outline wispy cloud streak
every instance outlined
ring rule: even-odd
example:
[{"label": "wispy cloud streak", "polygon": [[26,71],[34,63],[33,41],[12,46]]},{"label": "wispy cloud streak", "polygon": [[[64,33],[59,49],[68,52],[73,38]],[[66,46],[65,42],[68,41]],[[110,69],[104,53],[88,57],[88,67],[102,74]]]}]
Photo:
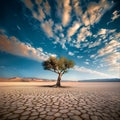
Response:
[{"label": "wispy cloud streak", "polygon": [[[74,70],[79,72],[88,73],[95,75],[101,76],[105,78],[111,78],[111,76],[107,74],[100,72],[89,69],[84,67],[80,67],[76,65],[73,70]],[[113,77],[113,76],[112,75],[112,77]]]},{"label": "wispy cloud streak", "polygon": [[63,0],[63,6],[64,6],[63,10],[64,8],[63,13],[62,20],[63,26],[65,26],[69,23],[71,18],[70,14],[72,9],[70,5],[70,0]]},{"label": "wispy cloud streak", "polygon": [[71,26],[67,32],[68,32],[68,37],[71,37],[72,36],[76,33],[80,26],[80,23],[78,22],[74,22],[72,26],[72,28]]},{"label": "wispy cloud streak", "polygon": [[32,45],[26,43],[26,44],[20,41],[15,37],[14,36],[10,37],[9,37],[5,35],[0,35],[0,51],[2,51],[15,55],[24,57],[38,61],[42,61],[48,59],[49,57],[49,56],[53,55],[57,56],[54,54],[43,52],[43,49],[41,48],[35,48],[31,46]]},{"label": "wispy cloud streak", "polygon": [[53,37],[53,31],[52,30],[53,22],[50,18],[49,20],[42,23],[41,26],[45,32],[45,34],[46,32],[49,37]]}]

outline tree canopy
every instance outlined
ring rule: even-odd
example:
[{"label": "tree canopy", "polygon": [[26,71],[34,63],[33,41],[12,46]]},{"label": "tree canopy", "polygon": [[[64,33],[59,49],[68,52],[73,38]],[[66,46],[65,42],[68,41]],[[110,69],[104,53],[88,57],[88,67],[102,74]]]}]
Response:
[{"label": "tree canopy", "polygon": [[68,68],[69,69],[74,67],[74,61],[68,59],[64,57],[60,57],[58,60],[56,57],[50,57],[49,59],[43,62],[43,64],[42,64],[45,70],[49,70],[58,74],[58,77],[56,86],[60,86],[60,81],[63,74],[68,72]]},{"label": "tree canopy", "polygon": [[69,69],[73,67],[74,67],[74,62],[71,60],[66,59],[68,58],[62,57],[58,59],[55,57],[50,57],[49,59],[43,62],[43,66],[45,70],[49,70],[53,72],[58,73],[58,74],[61,73],[63,74],[67,72],[68,70]]}]

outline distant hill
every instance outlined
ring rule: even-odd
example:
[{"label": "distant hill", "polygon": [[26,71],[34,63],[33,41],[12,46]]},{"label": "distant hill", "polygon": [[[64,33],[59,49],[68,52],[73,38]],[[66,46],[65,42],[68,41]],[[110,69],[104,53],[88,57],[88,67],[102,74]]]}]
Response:
[{"label": "distant hill", "polygon": [[[57,81],[52,79],[51,80],[40,78],[26,78],[15,77],[11,78],[0,78],[0,82],[44,82]],[[110,79],[96,79],[82,80],[75,81],[67,80],[62,80],[62,82],[120,82],[120,78],[112,78]]]},{"label": "distant hill", "polygon": [[78,82],[120,82],[120,78],[110,78],[108,79],[96,79],[84,80],[78,80]]},{"label": "distant hill", "polygon": [[22,78],[18,77],[14,77],[12,78],[0,78],[0,82],[37,82],[48,81],[48,80],[37,78]]}]

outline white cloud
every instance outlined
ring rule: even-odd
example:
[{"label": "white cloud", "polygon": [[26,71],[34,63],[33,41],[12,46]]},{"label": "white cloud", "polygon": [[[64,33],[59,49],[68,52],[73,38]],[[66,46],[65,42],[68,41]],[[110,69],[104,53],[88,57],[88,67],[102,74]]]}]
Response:
[{"label": "white cloud", "polygon": [[60,33],[59,36],[54,35],[55,41],[52,43],[55,44],[59,43],[62,47],[63,49],[67,50],[68,49],[65,44],[66,44],[66,39],[64,38],[64,34],[62,33]]},{"label": "white cloud", "polygon": [[70,5],[70,0],[63,0],[63,8],[64,6],[63,11],[62,22],[63,26],[66,26],[70,21],[71,16],[70,15],[72,9]]},{"label": "white cloud", "polygon": [[54,40],[53,44],[56,44],[60,42],[60,38],[57,36],[55,36],[55,42]]},{"label": "white cloud", "polygon": [[50,15],[50,13],[51,9],[49,4],[47,0],[45,3],[44,1],[44,6],[46,14],[49,15]]},{"label": "white cloud", "polygon": [[51,53],[47,53],[47,55],[44,51],[43,53],[43,49],[42,48],[38,48],[36,49],[29,44],[24,44],[26,43],[21,42],[15,37],[14,36],[9,38],[10,37],[8,37],[5,35],[0,35],[0,51],[2,51],[15,55],[24,57],[35,60],[40,61],[42,61],[48,59],[50,55],[52,55]]},{"label": "white cloud", "polygon": [[41,4],[43,0],[35,0],[36,4],[40,5]]},{"label": "white cloud", "polygon": [[63,29],[61,25],[59,24],[55,24],[54,32],[57,33],[58,32],[62,32]]},{"label": "white cloud", "polygon": [[33,9],[35,5],[33,4],[31,0],[27,0],[23,1],[27,8],[29,8],[31,10],[33,17],[40,21],[43,21],[45,18],[46,17],[42,7],[40,5],[42,2],[42,0],[35,0],[36,6],[37,4],[38,12],[37,12]]},{"label": "white cloud", "polygon": [[77,17],[80,18],[83,14],[82,7],[81,9],[80,1],[78,0],[72,0],[73,6],[74,9]]},{"label": "white cloud", "polygon": [[68,53],[70,56],[74,56],[74,53],[69,51]]},{"label": "white cloud", "polygon": [[112,75],[116,76],[118,79],[120,76],[120,53],[118,52],[114,52],[116,53],[113,53],[103,58],[104,66],[107,67],[107,71]]},{"label": "white cloud", "polygon": [[33,10],[33,6],[34,6],[32,2],[30,1],[32,0],[24,0],[25,5],[31,10]]},{"label": "white cloud", "polygon": [[[100,72],[89,69],[84,67],[80,67],[76,65],[73,69],[74,70],[80,72],[89,73],[95,75],[101,76],[107,78],[111,78],[111,76],[107,74]],[[113,76],[112,75],[112,77],[113,77]]]},{"label": "white cloud", "polygon": [[58,57],[57,56],[56,54],[52,54],[52,53],[45,52],[46,55],[54,57]]},{"label": "white cloud", "polygon": [[112,14],[113,14],[112,19],[111,17],[112,21],[110,22],[112,22],[118,18],[120,17],[120,11],[115,10]]},{"label": "white cloud", "polygon": [[53,22],[50,18],[49,20],[42,23],[41,26],[46,33],[49,37],[53,37],[53,34],[52,27],[54,23]]},{"label": "white cloud", "polygon": [[89,62],[86,61],[85,64],[89,65]]},{"label": "white cloud", "polygon": [[83,41],[85,41],[86,37],[91,36],[93,34],[90,32],[90,28],[88,27],[83,27],[80,29],[80,33],[77,34],[77,40],[78,42]]},{"label": "white cloud", "polygon": [[95,2],[91,2],[88,6],[86,13],[87,12],[86,16],[88,13],[90,17],[89,18],[90,24],[93,25],[95,23],[99,22],[101,18],[104,14],[104,13],[110,9],[113,5],[113,2],[110,3],[109,1],[105,0],[101,0],[97,3]]},{"label": "white cloud", "polygon": [[99,22],[106,11],[110,10],[111,8],[114,4],[115,3],[105,0],[101,0],[98,2],[90,2],[89,4],[85,4],[85,5],[87,9],[85,12],[83,12],[81,6],[82,6],[80,2],[81,1],[75,0],[73,0],[73,5],[75,12],[78,17],[78,18],[81,22],[82,19],[82,23],[86,26],[89,26]]},{"label": "white cloud", "polygon": [[[62,48],[67,49],[66,46],[66,42],[67,42],[72,46],[77,48],[89,46],[89,48],[97,46],[100,44],[100,41],[94,43],[89,45],[89,44],[86,38],[92,35],[90,28],[90,23],[91,25],[99,21],[103,14],[113,6],[112,2],[108,2],[105,0],[101,0],[98,2],[88,2],[91,4],[87,5],[86,3],[86,8],[87,8],[86,12],[83,12],[81,4],[81,1],[77,0],[72,0],[74,1],[68,0],[64,0],[56,1],[57,7],[56,5],[56,10],[55,14],[58,15],[55,17],[59,17],[62,19],[61,24],[54,24],[53,20],[50,17],[51,7],[48,1],[36,0],[35,1],[36,4],[34,4],[35,3],[31,0],[25,0],[24,2],[26,6],[30,9],[34,17],[35,18],[41,22],[40,26],[41,26],[48,37],[51,37],[55,39],[54,44],[58,43],[62,45]],[[71,20],[71,16],[72,6],[77,18],[77,19],[67,31],[68,32],[66,34],[66,29],[64,30],[63,28],[68,25],[68,24]],[[104,36],[100,36],[105,39],[105,33],[108,30],[104,29],[102,29],[99,31],[99,35],[104,35]],[[77,37],[75,41],[70,38],[74,35],[78,36]],[[37,12],[32,8],[36,7],[34,6],[37,5],[38,12],[37,10]],[[82,47],[80,43],[82,41],[84,41],[85,42],[83,46]],[[78,29],[83,25],[83,26],[78,33]],[[49,20],[46,20],[47,18],[48,15]],[[62,33],[65,32],[65,34]],[[91,17],[88,17],[89,16]],[[76,34],[77,32],[77,35]],[[67,34],[67,37],[66,35]]]},{"label": "white cloud", "polygon": [[91,44],[89,44],[89,48],[92,48],[100,45],[101,43],[101,39],[99,39],[99,40],[94,42]]},{"label": "white cloud", "polygon": [[76,48],[80,48],[80,42],[76,42],[75,46]]},{"label": "white cloud", "polygon": [[99,35],[106,34],[107,30],[105,29],[100,29],[98,33]]},{"label": "white cloud", "polygon": [[39,16],[38,18],[41,22],[45,17],[45,15],[41,7],[38,7],[39,12]]},{"label": "white cloud", "polygon": [[82,21],[86,27],[87,26],[90,25],[90,19],[88,17],[88,12],[86,11],[82,16]]},{"label": "white cloud", "polygon": [[120,40],[120,32],[118,33],[116,33],[115,36],[116,39]]},{"label": "white cloud", "polygon": [[[118,51],[120,48],[120,41],[119,43],[120,37],[120,33],[116,33],[115,31],[117,30],[113,29],[115,30],[110,30],[104,29],[103,31],[103,28],[101,32],[101,29],[98,33],[98,35],[101,35],[102,37],[103,40],[104,38],[105,47],[98,50],[100,51],[96,52],[99,54],[94,56],[96,57],[94,58],[102,57],[102,61],[104,66],[107,67],[107,71],[112,72],[109,74],[113,75],[112,74],[116,76],[119,76],[120,78],[119,74],[120,70],[119,65],[120,67],[120,53]],[[109,41],[110,41],[109,43],[107,37],[106,40],[104,36],[109,36]],[[102,34],[99,34],[100,33]]]},{"label": "white cloud", "polygon": [[64,34],[62,33],[61,32],[59,36],[62,38],[64,38]]},{"label": "white cloud", "polygon": [[83,58],[83,56],[77,56],[78,60],[79,59]]},{"label": "white cloud", "polygon": [[120,48],[120,43],[119,42],[115,40],[111,40],[105,47],[105,48],[100,49],[98,52],[99,55],[97,56],[103,56],[109,54],[110,54],[116,51],[117,48]]},{"label": "white cloud", "polygon": [[116,34],[116,29],[102,29],[104,28],[100,29],[96,35],[95,34],[95,38],[99,37],[99,40],[103,41],[106,45],[108,42],[109,41],[114,39],[117,40],[116,36],[117,32]]},{"label": "white cloud", "polygon": [[120,52],[116,52],[114,53],[110,55],[109,55],[103,59],[107,66],[109,67],[108,71],[112,71],[112,74],[113,72],[116,76],[120,77]]},{"label": "white cloud", "polygon": [[61,19],[62,18],[63,10],[63,0],[56,0],[56,14],[57,12],[56,17],[57,17]]},{"label": "white cloud", "polygon": [[[38,6],[38,13],[36,13],[35,11],[32,11],[33,16],[38,20],[42,22],[45,19],[46,16],[45,15],[42,9],[40,6]],[[39,13],[39,14],[38,14]]]},{"label": "white cloud", "polygon": [[76,33],[80,26],[80,23],[78,22],[74,22],[72,26],[72,28],[71,26],[67,32],[68,36],[69,37],[70,37],[74,35]]},{"label": "white cloud", "polygon": [[66,50],[68,49],[65,44],[66,43],[66,39],[63,39],[58,42],[63,46],[61,47]]},{"label": "white cloud", "polygon": [[92,58],[93,58],[97,55],[94,54],[89,57]]},{"label": "white cloud", "polygon": [[87,9],[85,12],[83,12],[81,2],[78,0],[73,0],[72,3],[73,3],[73,7],[75,11],[77,18],[78,19],[81,21],[82,19],[83,24],[86,26],[93,25],[95,23],[99,22],[102,17],[106,11],[108,11],[114,4],[115,3],[105,0],[101,0],[98,2],[90,2],[89,4],[85,4]]}]

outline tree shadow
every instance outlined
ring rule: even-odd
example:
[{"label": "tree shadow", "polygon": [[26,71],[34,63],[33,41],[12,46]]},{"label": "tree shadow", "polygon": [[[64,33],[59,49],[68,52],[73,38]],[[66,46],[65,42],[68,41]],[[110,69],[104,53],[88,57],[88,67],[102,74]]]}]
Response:
[{"label": "tree shadow", "polygon": [[71,86],[62,86],[58,87],[55,85],[41,85],[37,86],[40,87],[53,88],[71,88]]}]

